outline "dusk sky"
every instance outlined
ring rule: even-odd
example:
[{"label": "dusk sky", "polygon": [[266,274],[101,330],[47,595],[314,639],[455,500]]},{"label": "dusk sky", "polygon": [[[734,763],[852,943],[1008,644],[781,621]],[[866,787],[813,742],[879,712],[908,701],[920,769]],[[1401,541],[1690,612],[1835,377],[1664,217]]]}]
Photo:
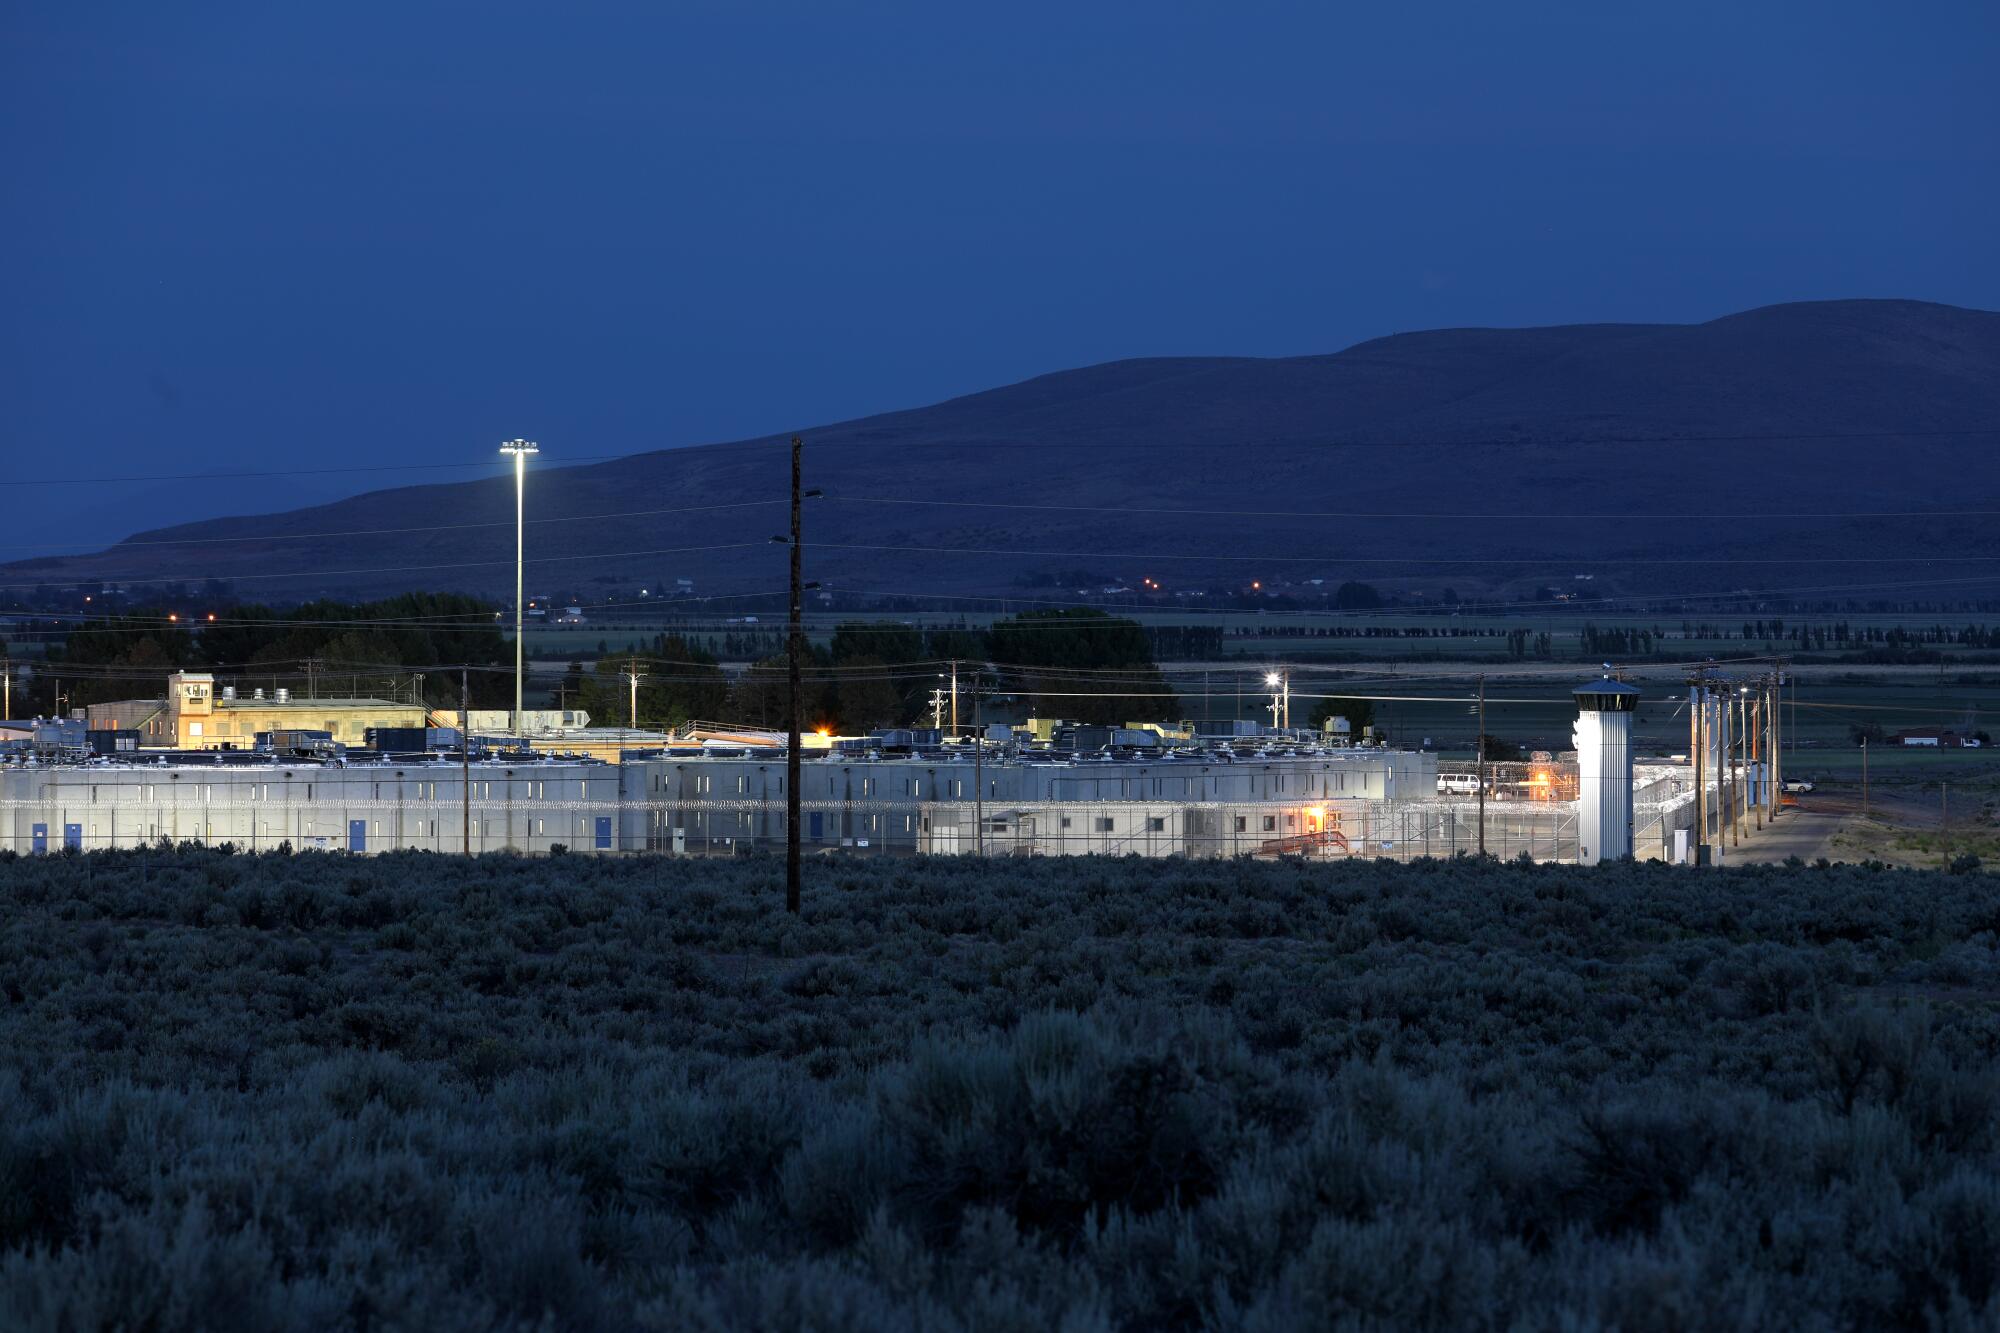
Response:
[{"label": "dusk sky", "polygon": [[[754,435],[908,406],[1084,363],[1157,354],[1309,354],[1402,329],[1592,321],[1695,321],[1771,302],[1874,295],[2000,308],[1999,7],[1965,0],[1899,23],[1877,4],[1250,5],[366,4],[10,4],[1,18],[0,409],[17,478],[490,463],[503,437],[539,438],[548,463]],[[276,510],[359,490],[474,471],[369,471],[199,487],[175,482],[59,486],[10,511],[9,558],[217,512]]]}]

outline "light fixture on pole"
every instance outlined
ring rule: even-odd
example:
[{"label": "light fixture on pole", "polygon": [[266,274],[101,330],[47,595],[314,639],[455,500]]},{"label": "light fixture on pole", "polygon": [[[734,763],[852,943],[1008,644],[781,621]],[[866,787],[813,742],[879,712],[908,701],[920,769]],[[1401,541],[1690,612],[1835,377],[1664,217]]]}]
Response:
[{"label": "light fixture on pole", "polygon": [[528,455],[539,453],[538,445],[534,442],[518,438],[501,444],[500,452],[513,457],[516,486],[517,533],[515,608],[515,671],[513,719],[516,739],[524,736],[523,702],[524,640],[524,514],[525,468]]},{"label": "light fixture on pole", "polygon": [[1274,728],[1281,730],[1289,730],[1289,683],[1288,676],[1281,672],[1273,671],[1266,674],[1265,683],[1274,689],[1271,707]]}]

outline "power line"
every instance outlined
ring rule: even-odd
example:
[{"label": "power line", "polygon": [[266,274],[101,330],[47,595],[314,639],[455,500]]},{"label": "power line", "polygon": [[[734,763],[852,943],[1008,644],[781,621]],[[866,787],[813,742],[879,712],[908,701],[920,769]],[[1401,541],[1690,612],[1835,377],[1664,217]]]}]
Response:
[{"label": "power line", "polygon": [[[364,536],[399,535],[512,527],[511,520],[488,522],[433,525],[304,533],[280,533],[246,536],[174,539],[114,539],[105,541],[28,544],[13,544],[3,549],[47,549],[50,545],[102,549],[102,553],[133,547],[208,545],[320,540]],[[758,500],[696,506],[675,506],[643,510],[531,519],[525,520],[529,525],[595,521],[752,508],[783,504],[783,500]]]},{"label": "power line", "polygon": [[831,501],[841,503],[928,507],[958,507],[1024,511],[1165,516],[1367,520],[1535,521],[1540,520],[1671,521],[1710,520],[1855,519],[1989,517],[2000,516],[2000,510],[1802,511],[1685,513],[1494,512],[1400,512],[1380,510],[1332,511],[1301,511],[1264,508],[1234,509],[1048,504],[930,498],[900,498],[836,495],[826,497]]},{"label": "power line", "polygon": [[[1318,449],[1363,448],[1410,449],[1627,447],[1641,447],[1672,444],[1710,444],[1952,439],[2000,434],[2000,427],[1983,427],[1908,431],[1892,430],[1861,432],[1799,432],[1538,439],[1514,437],[1485,437],[1457,440],[1357,440],[1247,439],[1236,442],[1240,447],[1266,449]],[[1082,452],[1116,448],[1136,448],[1159,452],[1157,440],[1037,440],[1007,439],[1006,448],[1045,447]],[[930,452],[944,447],[993,448],[988,438],[938,438],[929,436],[895,443],[894,447]],[[880,439],[843,439],[832,437],[819,442],[825,447],[882,446]],[[759,447],[779,442],[759,439],[728,447]]]},{"label": "power line", "polygon": [[[512,566],[515,562],[511,559],[358,569],[306,570],[257,574],[230,573],[217,575],[194,574],[154,577],[93,574],[82,582],[138,584],[180,584],[212,578],[229,582],[291,578],[327,578],[489,567],[495,565]],[[598,560],[622,559],[764,547],[765,542],[738,542],[732,543],[577,555],[532,557],[526,563],[546,564]],[[0,589],[29,589],[43,586],[51,581],[44,579],[31,582],[0,585]],[[59,584],[75,580],[56,580]]]},{"label": "power line", "polygon": [[1369,557],[1338,555],[1241,555],[1162,553],[1083,552],[1033,549],[808,542],[815,549],[863,550],[908,553],[1002,555],[1147,562],[1180,561],[1274,564],[1477,566],[1515,566],[1583,562],[1599,567],[1713,565],[1794,565],[1914,563],[1935,564],[2000,563],[2000,556],[1961,556],[1731,557],[1614,558],[1563,556],[1479,557]]},{"label": "power line", "polygon": [[[1261,448],[1541,448],[1649,446],[1667,444],[1700,444],[1951,439],[2000,434],[2000,426],[1982,426],[1951,429],[1756,433],[1524,439],[1516,436],[1445,440],[1257,440]],[[16,478],[14,485],[86,485],[458,470],[508,466],[500,463],[481,460],[451,463],[365,465],[310,469],[260,469],[173,473]],[[562,470],[576,464],[626,460],[669,454],[697,456],[706,452],[786,446],[788,436],[772,436],[724,443],[680,446],[622,454],[566,455],[557,467]],[[1122,448],[1159,449],[1157,440],[1093,440],[1085,446],[1070,440],[1011,440],[1008,448],[1045,447],[1076,451]],[[991,448],[991,440],[926,437],[893,446],[928,451],[946,447]],[[818,442],[823,447],[882,446],[879,439],[843,439],[830,434]]]},{"label": "power line", "polygon": [[[94,485],[120,483],[191,481],[209,481],[225,479],[264,478],[475,469],[493,467],[511,467],[511,464],[481,460],[453,463],[409,464],[384,464],[312,469],[280,469],[147,474],[68,476],[12,480],[13,485]],[[580,455],[566,456],[559,467],[567,467],[572,464],[643,457],[653,450],[634,454]]]}]

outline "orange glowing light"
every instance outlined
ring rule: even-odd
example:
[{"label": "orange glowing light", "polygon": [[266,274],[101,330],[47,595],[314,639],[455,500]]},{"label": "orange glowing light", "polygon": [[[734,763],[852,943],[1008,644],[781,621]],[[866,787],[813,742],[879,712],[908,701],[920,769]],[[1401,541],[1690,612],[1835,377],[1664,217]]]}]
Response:
[{"label": "orange glowing light", "polygon": [[170,613],[169,618],[170,622],[178,622],[178,617],[177,613]]},{"label": "orange glowing light", "polygon": [[207,613],[207,620],[211,622],[215,621],[216,617],[214,613]]},{"label": "orange glowing light", "polygon": [[817,734],[822,737],[829,737],[831,734],[830,729],[825,727],[821,727],[817,729]]}]

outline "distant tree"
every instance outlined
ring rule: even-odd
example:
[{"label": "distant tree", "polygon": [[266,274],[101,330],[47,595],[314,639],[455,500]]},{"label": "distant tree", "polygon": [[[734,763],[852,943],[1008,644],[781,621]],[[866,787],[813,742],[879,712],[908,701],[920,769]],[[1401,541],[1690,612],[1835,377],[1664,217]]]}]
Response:
[{"label": "distant tree", "polygon": [[1309,726],[1322,729],[1327,719],[1334,717],[1345,717],[1348,721],[1353,735],[1358,737],[1364,728],[1374,722],[1375,710],[1372,701],[1364,699],[1329,699],[1317,701],[1309,716]]},{"label": "distant tree", "polygon": [[[787,659],[782,654],[757,660],[733,683],[728,696],[728,720],[775,729],[784,729],[788,722],[786,704],[789,696]],[[808,660],[802,664],[801,725],[805,731],[832,724],[830,701],[825,682],[825,659],[810,649]]]},{"label": "distant tree", "polygon": [[1179,702],[1159,672],[1146,633],[1137,622],[1090,608],[1026,612],[994,624],[990,632],[992,659],[1006,690],[1024,697],[1035,714],[1061,716],[1094,723],[1170,720],[1178,716]]},{"label": "distant tree", "polygon": [[1378,609],[1384,605],[1382,594],[1372,585],[1355,581],[1347,581],[1338,586],[1333,596],[1334,608],[1342,610],[1361,610]]},{"label": "distant tree", "polygon": [[907,719],[904,700],[890,674],[890,665],[872,657],[851,657],[839,664],[833,682],[832,713],[842,734],[860,734],[873,728],[894,725]]},{"label": "distant tree", "polygon": [[598,660],[589,676],[577,673],[577,705],[589,711],[594,725],[625,726],[633,719],[633,695],[627,673],[636,661],[639,674],[637,694],[637,726],[651,730],[669,729],[695,718],[715,719],[725,712],[730,687],[714,657],[677,636],[660,635],[642,652],[608,655]]}]

